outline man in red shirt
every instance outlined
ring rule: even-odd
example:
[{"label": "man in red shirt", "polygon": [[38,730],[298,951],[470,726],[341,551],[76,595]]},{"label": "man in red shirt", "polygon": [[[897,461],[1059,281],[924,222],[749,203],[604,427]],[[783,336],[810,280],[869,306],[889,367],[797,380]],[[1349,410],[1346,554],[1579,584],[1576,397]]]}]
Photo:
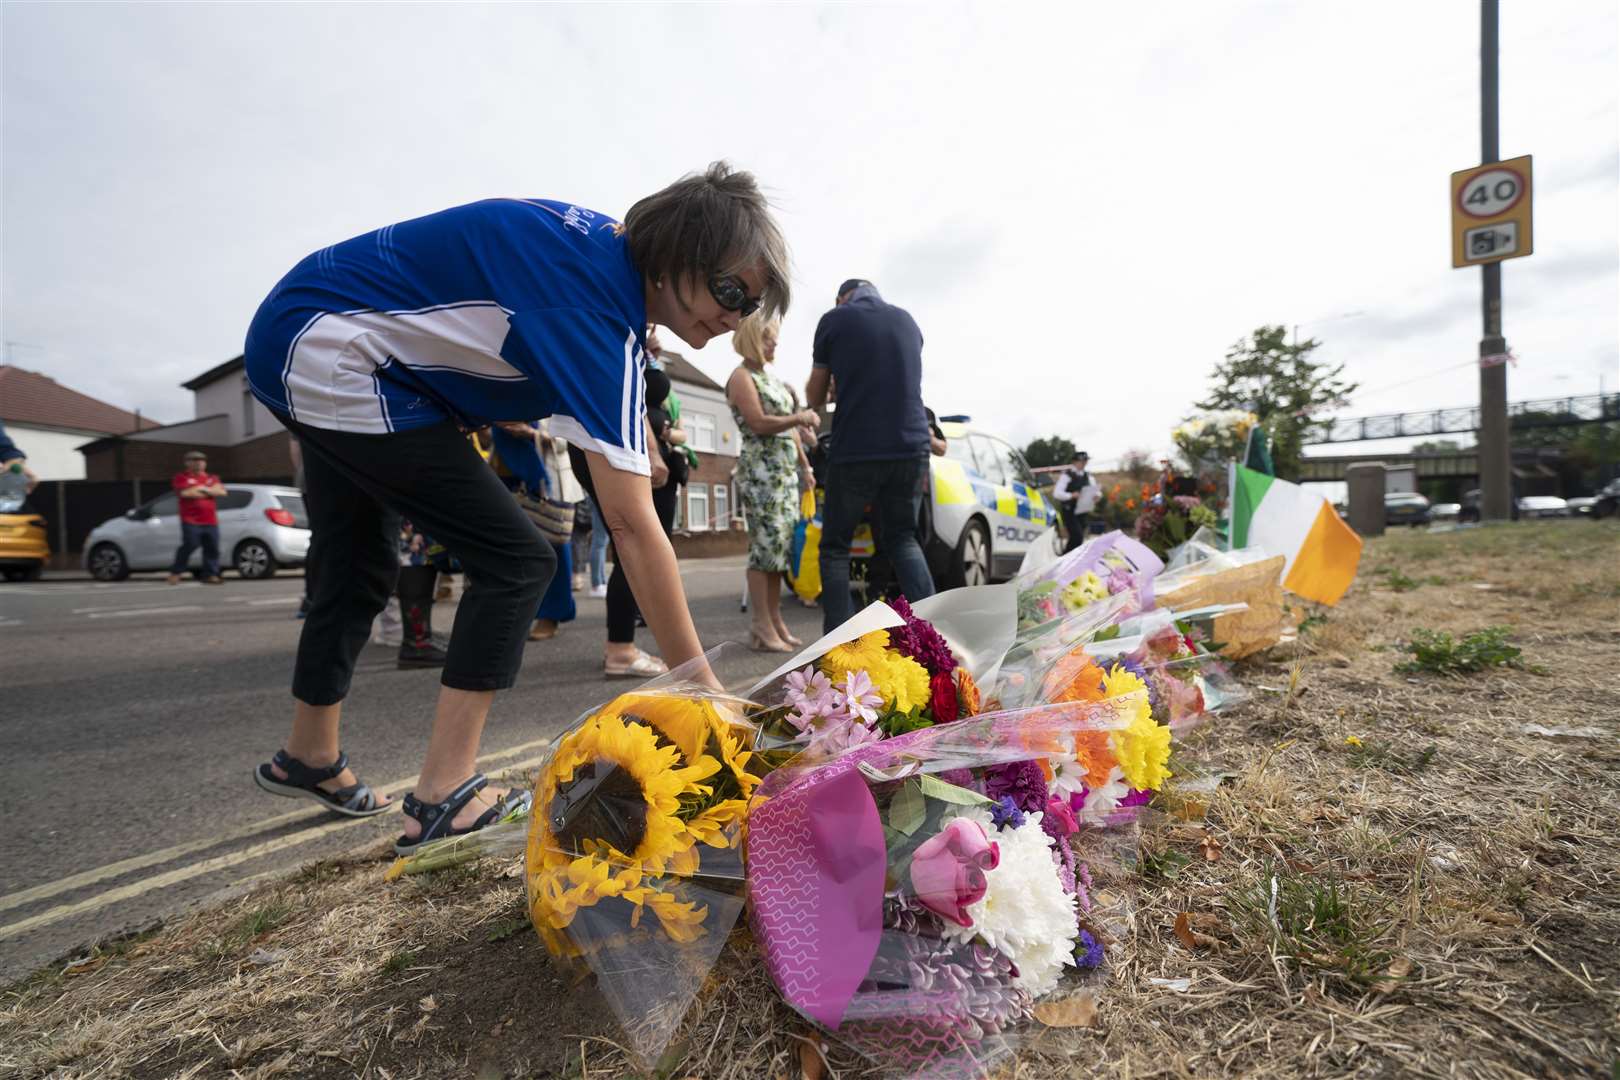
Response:
[{"label": "man in red shirt", "polygon": [[167,579],[170,585],[179,583],[193,551],[201,545],[203,556],[202,582],[206,584],[221,584],[219,557],[219,532],[215,498],[228,493],[218,477],[206,471],[206,455],[199,451],[190,451],[184,457],[185,469],[173,477],[172,485],[179,498],[182,539]]}]

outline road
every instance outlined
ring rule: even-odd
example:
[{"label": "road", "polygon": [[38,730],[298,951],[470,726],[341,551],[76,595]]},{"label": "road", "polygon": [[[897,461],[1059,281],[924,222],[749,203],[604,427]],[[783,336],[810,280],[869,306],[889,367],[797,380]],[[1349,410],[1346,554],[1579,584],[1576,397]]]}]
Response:
[{"label": "road", "polygon": [[[293,617],[303,585],[300,576],[282,574],[268,581],[167,586],[159,575],[102,585],[83,578],[0,586],[0,818],[0,980],[9,981],[96,939],[165,918],[223,891],[398,834],[399,818],[394,813],[357,821],[327,814],[313,804],[271,796],[253,785],[250,771],[280,747],[292,707],[288,687],[300,624]],[[547,741],[586,710],[634,683],[603,680],[604,604],[576,593],[581,615],[553,640],[529,644],[517,687],[498,696],[482,742],[484,771],[532,769],[543,758]],[[363,780],[396,798],[411,787],[426,743],[439,673],[396,669],[393,649],[372,644],[362,654],[344,717],[344,745]],[[740,611],[742,558],[688,561],[681,572],[703,641],[746,640],[748,616]],[[821,613],[788,601],[783,611],[798,637],[817,638]],[[745,653],[739,671],[764,676],[784,657]],[[448,632],[454,601],[435,606],[435,628]],[[640,631],[643,648],[654,649],[649,633]]]}]

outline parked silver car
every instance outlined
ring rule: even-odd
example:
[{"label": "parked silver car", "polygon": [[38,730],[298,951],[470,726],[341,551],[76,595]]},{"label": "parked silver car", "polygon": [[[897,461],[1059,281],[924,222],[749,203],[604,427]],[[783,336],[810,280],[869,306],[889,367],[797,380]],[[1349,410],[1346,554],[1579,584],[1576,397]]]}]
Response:
[{"label": "parked silver car", "polygon": [[[220,554],[222,566],[232,567],[246,580],[271,577],[279,567],[301,565],[307,556],[310,534],[303,498],[296,488],[255,484],[227,484],[227,494],[215,500],[220,530]],[[104,581],[124,580],[131,572],[168,570],[181,538],[177,495],[171,492],[98,525],[85,539],[83,564],[94,578]],[[200,568],[201,550],[193,553],[189,566]]]},{"label": "parked silver car", "polygon": [[1554,496],[1524,496],[1516,501],[1521,518],[1569,517],[1570,513],[1565,499]]}]

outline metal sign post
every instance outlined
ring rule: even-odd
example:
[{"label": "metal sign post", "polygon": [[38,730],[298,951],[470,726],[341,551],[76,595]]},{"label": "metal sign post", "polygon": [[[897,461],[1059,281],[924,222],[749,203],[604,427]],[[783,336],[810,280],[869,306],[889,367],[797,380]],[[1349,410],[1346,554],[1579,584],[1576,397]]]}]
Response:
[{"label": "metal sign post", "polygon": [[1501,261],[1533,253],[1531,206],[1531,158],[1527,156],[1504,162],[1499,159],[1498,81],[1498,0],[1481,0],[1481,165],[1451,175],[1452,254],[1454,267],[1481,266],[1483,290],[1482,305],[1483,334],[1479,347],[1480,378],[1479,457],[1482,520],[1502,521],[1512,515],[1510,431],[1507,412],[1507,373],[1508,351],[1502,327]]}]

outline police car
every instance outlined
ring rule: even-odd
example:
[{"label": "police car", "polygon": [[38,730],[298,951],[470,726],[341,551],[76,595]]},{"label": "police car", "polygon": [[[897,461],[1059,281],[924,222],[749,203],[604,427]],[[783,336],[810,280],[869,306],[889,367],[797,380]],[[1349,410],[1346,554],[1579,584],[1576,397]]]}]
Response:
[{"label": "police car", "polygon": [[[1014,576],[1031,545],[1057,520],[1056,510],[1044,497],[1031,470],[1017,449],[998,437],[968,427],[965,418],[942,418],[939,426],[946,439],[947,454],[930,458],[929,498],[924,499],[918,533],[935,580],[941,588],[983,584]],[[852,559],[870,559],[874,552],[871,530],[864,523],[857,531],[851,546]]]}]

